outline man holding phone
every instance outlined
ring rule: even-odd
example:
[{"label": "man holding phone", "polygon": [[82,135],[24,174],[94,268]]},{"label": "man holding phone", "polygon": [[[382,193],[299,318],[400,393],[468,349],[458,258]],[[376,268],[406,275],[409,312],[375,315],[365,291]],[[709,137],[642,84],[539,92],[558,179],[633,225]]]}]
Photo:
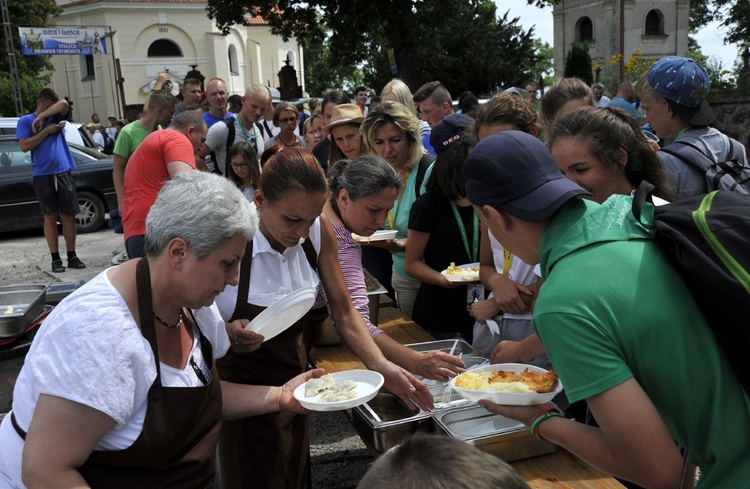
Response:
[{"label": "man holding phone", "polygon": [[59,273],[66,271],[59,253],[57,221],[59,212],[63,225],[63,235],[66,246],[68,268],[82,269],[87,266],[76,256],[76,226],[75,217],[79,210],[75,184],[70,170],[75,169],[75,163],[65,138],[65,117],[69,110],[69,104],[65,99],[61,99],[53,89],[45,88],[40,91],[36,100],[36,111],[20,118],[17,127],[16,136],[22,151],[26,152],[31,151],[31,164],[33,176],[33,183],[44,218],[44,235],[52,257],[52,272]]}]

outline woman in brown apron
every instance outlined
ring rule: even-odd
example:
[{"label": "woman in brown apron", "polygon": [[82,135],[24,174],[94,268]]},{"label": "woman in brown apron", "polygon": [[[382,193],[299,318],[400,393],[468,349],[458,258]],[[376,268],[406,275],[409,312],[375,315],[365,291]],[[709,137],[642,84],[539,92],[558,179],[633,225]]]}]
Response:
[{"label": "woman in brown apron", "polygon": [[[220,381],[213,366],[214,349],[221,353],[229,346],[218,312],[197,311],[196,316],[217,318],[199,325],[191,310],[211,306],[217,294],[228,284],[236,284],[240,257],[255,229],[255,213],[245,198],[228,180],[203,172],[185,172],[166,184],[148,216],[146,240],[147,257],[105,271],[59,305],[60,313],[49,317],[35,341],[35,347],[18,379],[23,388],[41,392],[34,407],[17,403],[9,418],[15,433],[2,429],[0,456],[21,460],[19,451],[4,452],[11,445],[23,451],[23,479],[26,484],[47,488],[54,484],[114,488],[152,487],[157,488],[209,488],[214,486],[214,458],[222,416],[236,417],[282,410],[305,412],[292,397],[292,390],[313,375],[300,376],[282,388],[230,384]],[[63,372],[49,371],[50,377],[61,376],[73,392],[83,381],[81,364],[100,362],[93,358],[121,348],[128,350],[126,358],[133,360],[133,365],[115,361],[110,364],[113,371],[122,371],[122,379],[130,379],[128,370],[155,367],[155,377],[147,391],[145,413],[137,435],[135,426],[129,431],[135,439],[127,448],[102,449],[99,442],[115,430],[116,420],[94,406],[77,402],[75,394],[69,398],[47,393],[56,391],[34,376],[34,369],[44,365],[42,356],[53,355],[62,328],[70,328],[88,340],[81,345],[92,345],[83,325],[68,321],[64,315],[80,308],[90,310],[90,317],[118,328],[136,323],[120,344],[98,343],[99,348],[89,348],[57,367]],[[130,395],[125,381],[100,386],[104,397],[109,389],[121,390],[120,397],[138,397],[138,385]],[[165,369],[181,372],[171,377],[188,381],[186,386],[164,385]],[[16,486],[22,483],[15,475],[2,472]],[[140,411],[142,403],[134,403],[131,421]],[[96,391],[85,399],[97,399]],[[13,439],[2,438],[11,432]]]},{"label": "woman in brown apron", "polygon": [[[295,286],[317,286],[316,267],[328,298],[332,313],[347,344],[369,369],[380,371],[386,379],[385,386],[411,404],[410,397],[424,407],[431,406],[432,400],[425,386],[412,375],[385,359],[371,337],[362,317],[351,303],[338,260],[336,239],[329,221],[320,215],[328,194],[325,177],[316,159],[306,150],[287,148],[277,153],[264,165],[254,200],[260,216],[259,232],[248,246],[242,260],[240,284],[237,288],[228,288],[217,301],[225,317],[231,315],[232,319],[252,320],[263,308],[253,304],[253,299],[270,294],[290,294]],[[227,489],[268,488],[302,488],[307,473],[308,429],[306,416],[270,415],[248,418],[225,424],[221,430],[220,453],[223,487]],[[243,383],[282,383],[306,369],[310,342],[307,334],[309,315],[251,353],[236,345],[217,363],[222,380]],[[240,323],[236,321],[229,327],[230,338],[244,338]],[[308,283],[300,284],[299,276],[307,276]]]}]

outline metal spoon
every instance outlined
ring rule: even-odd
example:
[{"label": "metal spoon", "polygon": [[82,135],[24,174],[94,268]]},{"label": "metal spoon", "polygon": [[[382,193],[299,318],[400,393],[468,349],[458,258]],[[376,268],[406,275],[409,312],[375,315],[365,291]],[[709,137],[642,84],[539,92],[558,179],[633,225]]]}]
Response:
[{"label": "metal spoon", "polygon": [[382,422],[381,418],[378,415],[369,405],[366,401],[363,405],[376,422]]}]

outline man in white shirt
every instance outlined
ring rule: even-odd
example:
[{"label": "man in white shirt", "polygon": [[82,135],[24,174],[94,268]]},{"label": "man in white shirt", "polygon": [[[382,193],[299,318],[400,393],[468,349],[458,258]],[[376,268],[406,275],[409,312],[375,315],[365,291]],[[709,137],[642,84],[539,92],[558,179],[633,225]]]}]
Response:
[{"label": "man in white shirt", "polygon": [[594,97],[594,105],[600,107],[607,107],[610,103],[610,98],[603,95],[604,89],[604,85],[598,82],[592,85],[591,87]]}]

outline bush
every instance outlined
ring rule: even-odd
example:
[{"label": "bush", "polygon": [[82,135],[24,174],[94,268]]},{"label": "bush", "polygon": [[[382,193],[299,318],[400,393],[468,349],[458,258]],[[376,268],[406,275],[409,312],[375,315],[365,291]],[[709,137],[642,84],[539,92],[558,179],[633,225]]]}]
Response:
[{"label": "bush", "polygon": [[589,86],[593,84],[593,69],[592,60],[587,45],[579,42],[574,42],[566,57],[565,64],[564,75],[566,78],[573,77],[577,77],[586,82]]}]

